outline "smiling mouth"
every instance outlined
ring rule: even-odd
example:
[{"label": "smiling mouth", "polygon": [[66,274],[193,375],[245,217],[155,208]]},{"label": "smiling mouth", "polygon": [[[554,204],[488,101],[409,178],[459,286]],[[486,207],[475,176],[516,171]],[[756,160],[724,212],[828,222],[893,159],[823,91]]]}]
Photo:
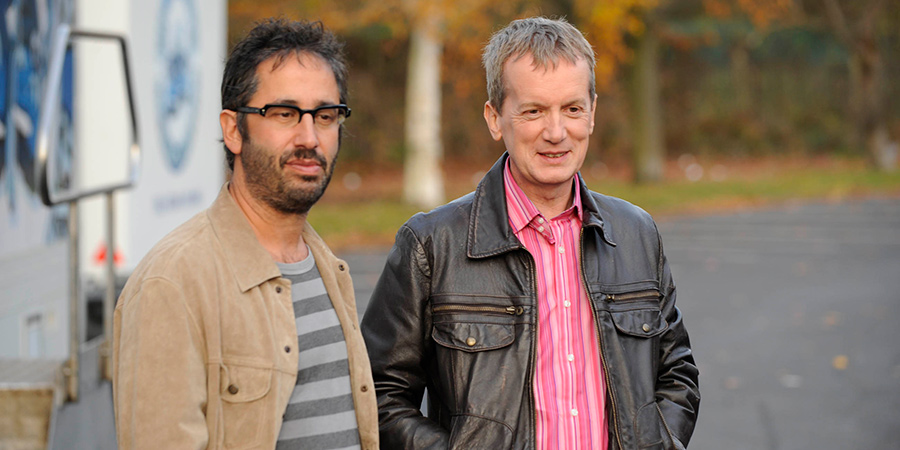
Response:
[{"label": "smiling mouth", "polygon": [[560,158],[569,152],[561,152],[559,153],[540,153],[542,156],[553,159]]}]

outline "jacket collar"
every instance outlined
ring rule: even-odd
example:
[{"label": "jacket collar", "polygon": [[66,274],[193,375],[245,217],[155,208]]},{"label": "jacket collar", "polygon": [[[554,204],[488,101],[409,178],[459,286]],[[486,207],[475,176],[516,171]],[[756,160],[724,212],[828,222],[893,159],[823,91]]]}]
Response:
[{"label": "jacket collar", "polygon": [[222,248],[228,266],[241,291],[244,292],[271,279],[281,277],[281,273],[271,256],[259,242],[247,219],[237,204],[231,196],[228,189],[229,183],[225,183],[221,189],[218,196],[207,212],[213,230]]},{"label": "jacket collar", "polygon": [[[281,277],[281,273],[272,257],[259,242],[247,219],[228,191],[229,183],[225,183],[211,207],[206,211],[214,232],[221,245],[228,266],[241,291],[245,292],[269,280]],[[333,258],[322,240],[307,222],[302,231],[303,238],[318,261]]]},{"label": "jacket collar", "polygon": [[[467,255],[471,258],[485,258],[524,247],[515,235],[509,223],[505,194],[503,172],[509,153],[504,153],[483,178],[475,190],[468,231]],[[604,241],[611,246],[617,245],[613,242],[611,226],[602,219],[600,208],[581,178],[579,173],[578,180],[582,205],[583,227],[594,227],[598,229]]]}]

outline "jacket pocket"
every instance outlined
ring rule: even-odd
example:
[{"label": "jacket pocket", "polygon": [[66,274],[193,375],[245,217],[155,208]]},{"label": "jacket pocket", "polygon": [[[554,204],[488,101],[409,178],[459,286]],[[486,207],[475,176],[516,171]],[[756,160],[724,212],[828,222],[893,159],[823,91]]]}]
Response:
[{"label": "jacket pocket", "polygon": [[673,437],[659,408],[658,404],[654,401],[641,407],[638,411],[634,423],[634,427],[638,449],[669,450],[667,449],[683,450],[684,446]]},{"label": "jacket pocket", "polygon": [[433,307],[434,320],[432,334],[434,341],[441,346],[466,352],[478,352],[496,349],[508,346],[515,341],[515,317],[523,314],[523,307],[517,306],[479,305],[455,304],[440,304]]},{"label": "jacket pocket", "polygon": [[461,414],[452,417],[448,449],[454,450],[485,449],[499,450],[512,448],[514,434],[509,426],[501,422],[483,417],[465,414]]},{"label": "jacket pocket", "polygon": [[638,411],[633,423],[637,442],[638,449],[657,449],[662,450],[665,448],[663,444],[662,433],[663,429],[659,412],[656,403],[652,402],[641,407]]},{"label": "jacket pocket", "polygon": [[273,420],[271,416],[272,406],[271,397],[267,395],[271,390],[273,373],[273,369],[224,364],[222,368],[220,391],[222,400],[222,410],[224,426],[224,444],[226,448],[235,449],[248,448],[260,444],[263,426]]},{"label": "jacket pocket", "polygon": [[668,324],[662,315],[659,306],[660,292],[655,289],[645,289],[634,291],[605,294],[608,307],[614,323],[619,333],[631,336],[646,338],[657,336],[668,328]]}]

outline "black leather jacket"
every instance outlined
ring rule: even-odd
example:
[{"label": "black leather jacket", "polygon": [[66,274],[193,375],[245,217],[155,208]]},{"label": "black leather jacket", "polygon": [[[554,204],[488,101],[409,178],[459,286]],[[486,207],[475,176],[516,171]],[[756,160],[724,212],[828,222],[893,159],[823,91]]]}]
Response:
[{"label": "black leather jacket", "polygon": [[[388,449],[535,449],[533,379],[535,361],[536,309],[535,262],[509,226],[503,182],[504,154],[481,182],[474,192],[428,213],[414,215],[399,231],[361,325],[369,352],[378,399],[381,447]],[[607,387],[607,412],[610,449],[684,448],[693,431],[699,405],[698,374],[680,311],[675,306],[675,289],[655,224],[648,214],[625,201],[591,192],[579,181],[584,213],[582,233],[582,275],[594,311]],[[428,418],[419,413],[425,388],[428,393]]]}]

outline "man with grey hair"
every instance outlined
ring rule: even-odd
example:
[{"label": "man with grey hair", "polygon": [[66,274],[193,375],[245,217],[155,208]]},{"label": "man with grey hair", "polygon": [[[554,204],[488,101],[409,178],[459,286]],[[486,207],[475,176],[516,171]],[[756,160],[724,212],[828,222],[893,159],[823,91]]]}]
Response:
[{"label": "man with grey hair", "polygon": [[[401,227],[362,323],[378,397],[380,438],[384,448],[525,449],[680,449],[686,446],[693,431],[699,405],[698,374],[680,311],[675,306],[675,287],[654,221],[642,210],[626,202],[588,190],[578,172],[583,163],[595,121],[594,52],[581,33],[566,21],[538,17],[514,21],[492,37],[483,53],[489,95],[483,111],[490,134],[508,150],[481,181],[474,192],[425,214],[417,214]],[[427,388],[427,418],[419,411]]]}]

